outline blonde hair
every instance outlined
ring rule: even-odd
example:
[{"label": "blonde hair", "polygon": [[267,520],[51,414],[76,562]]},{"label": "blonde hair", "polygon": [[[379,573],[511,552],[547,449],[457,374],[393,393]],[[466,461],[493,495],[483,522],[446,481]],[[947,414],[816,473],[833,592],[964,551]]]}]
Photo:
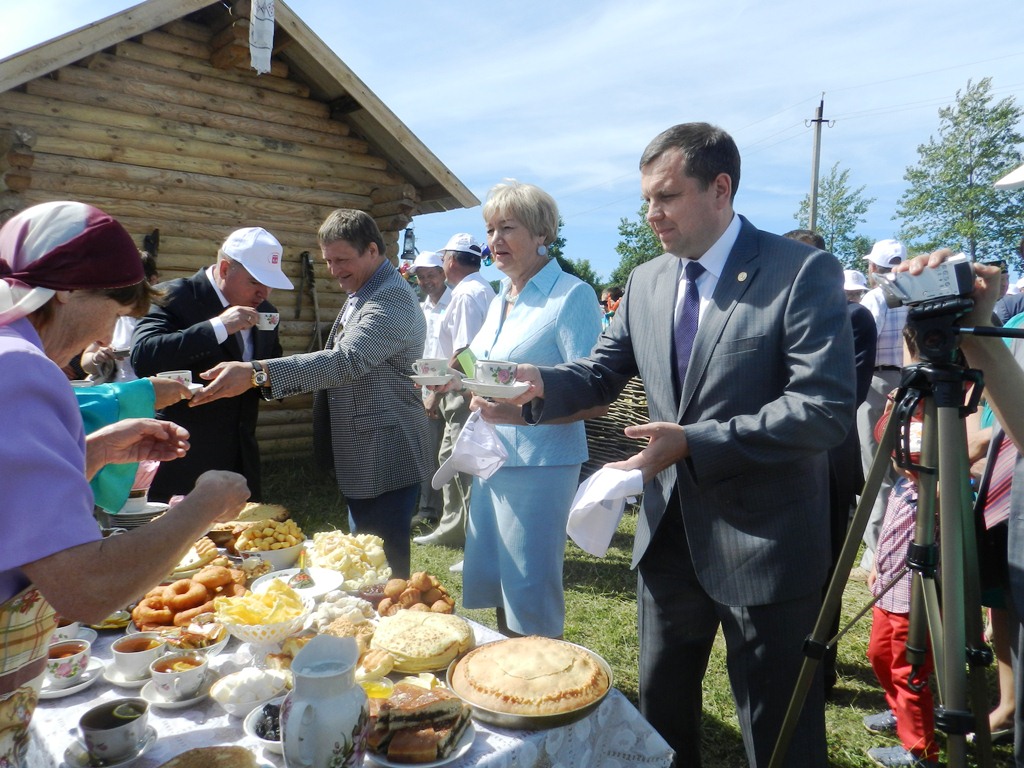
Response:
[{"label": "blonde hair", "polygon": [[559,216],[556,202],[549,194],[535,185],[522,183],[514,179],[505,179],[490,190],[482,211],[485,221],[500,216],[514,219],[524,225],[532,235],[543,237],[545,244],[553,243],[558,235]]}]

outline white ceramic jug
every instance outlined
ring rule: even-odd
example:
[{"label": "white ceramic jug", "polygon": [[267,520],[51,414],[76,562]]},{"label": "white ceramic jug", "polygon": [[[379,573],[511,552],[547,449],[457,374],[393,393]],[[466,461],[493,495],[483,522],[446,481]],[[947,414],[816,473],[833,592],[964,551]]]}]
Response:
[{"label": "white ceramic jug", "polygon": [[318,635],[308,642],[296,655],[292,663],[293,689],[283,702],[280,715],[284,760],[287,768],[346,768],[362,765],[369,725],[369,707],[365,691],[354,681],[354,670],[359,656],[354,638],[339,638],[327,635]]}]

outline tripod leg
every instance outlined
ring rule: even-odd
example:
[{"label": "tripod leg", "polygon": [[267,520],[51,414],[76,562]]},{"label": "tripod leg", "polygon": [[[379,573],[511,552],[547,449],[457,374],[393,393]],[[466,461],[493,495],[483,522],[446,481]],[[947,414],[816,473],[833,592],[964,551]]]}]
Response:
[{"label": "tripod leg", "polygon": [[897,419],[890,419],[882,435],[865,483],[864,489],[849,527],[847,535],[824,599],[823,606],[811,635],[806,639],[804,650],[805,657],[770,760],[769,768],[778,768],[782,765],[808,691],[814,679],[815,673],[827,646],[832,622],[838,612],[844,590],[875,500],[878,495],[884,475],[888,471],[897,429]]}]

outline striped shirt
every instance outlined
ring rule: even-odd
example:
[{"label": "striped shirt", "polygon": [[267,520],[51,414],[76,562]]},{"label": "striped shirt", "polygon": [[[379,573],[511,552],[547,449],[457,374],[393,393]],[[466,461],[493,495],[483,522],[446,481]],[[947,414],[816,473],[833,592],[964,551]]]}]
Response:
[{"label": "striped shirt", "polygon": [[[875,557],[877,577],[871,591],[877,597],[905,566],[908,546],[914,540],[918,495],[918,489],[914,482],[901,476],[891,490]],[[891,613],[908,614],[910,609],[911,582],[912,572],[908,571],[885,595],[878,600],[877,606]]]},{"label": "striped shirt", "polygon": [[881,289],[877,287],[866,293],[861,302],[872,314],[877,328],[876,366],[891,366],[902,367],[904,362],[902,333],[906,322],[908,309],[904,306],[893,308],[888,307]]}]

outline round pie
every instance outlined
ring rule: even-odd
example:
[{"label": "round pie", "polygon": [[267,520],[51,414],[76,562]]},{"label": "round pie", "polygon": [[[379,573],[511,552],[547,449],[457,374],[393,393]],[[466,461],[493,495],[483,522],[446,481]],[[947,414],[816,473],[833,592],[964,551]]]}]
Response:
[{"label": "round pie", "polygon": [[496,712],[518,715],[537,716],[561,714],[582,708],[604,696],[610,687],[609,676],[593,654],[581,647],[554,639],[533,636],[503,640],[481,646],[467,654],[452,670],[451,684],[456,693],[469,703]]}]

